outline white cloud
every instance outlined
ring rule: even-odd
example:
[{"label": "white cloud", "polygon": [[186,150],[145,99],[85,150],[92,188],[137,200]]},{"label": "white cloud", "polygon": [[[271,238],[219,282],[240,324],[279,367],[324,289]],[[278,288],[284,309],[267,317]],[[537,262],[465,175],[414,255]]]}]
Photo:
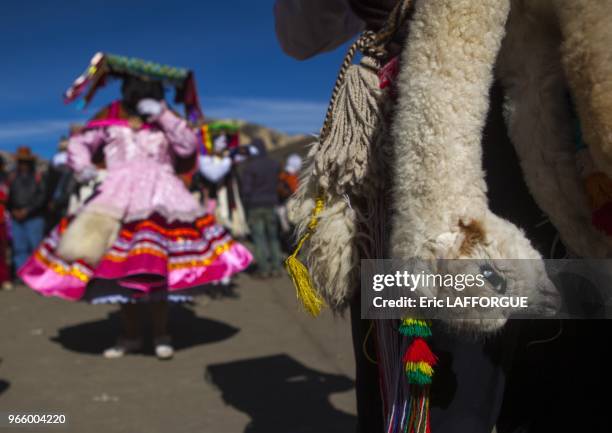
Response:
[{"label": "white cloud", "polygon": [[313,133],[320,129],[327,107],[327,103],[299,100],[272,99],[260,98],[210,97],[212,98],[203,98],[203,108],[206,116],[212,118],[230,118],[239,119],[259,124],[288,133]]},{"label": "white cloud", "polygon": [[[301,100],[257,98],[211,97],[202,99],[205,116],[212,118],[230,118],[239,119],[258,124],[288,133],[315,133],[320,129],[327,107],[327,103]],[[47,141],[55,143],[61,135],[67,134],[70,124],[83,122],[83,118],[74,118],[72,119],[45,119],[25,121],[10,121],[0,122],[0,144],[15,146],[21,143]]]}]

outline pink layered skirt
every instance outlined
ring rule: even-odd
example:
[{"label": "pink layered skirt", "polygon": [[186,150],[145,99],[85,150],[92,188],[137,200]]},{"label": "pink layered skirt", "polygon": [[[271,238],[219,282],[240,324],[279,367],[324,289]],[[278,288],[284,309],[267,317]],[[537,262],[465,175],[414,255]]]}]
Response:
[{"label": "pink layered skirt", "polygon": [[147,218],[124,223],[116,240],[97,266],[93,268],[83,261],[65,262],[56,253],[59,241],[70,220],[66,217],[43,241],[37,250],[20,269],[18,273],[25,283],[38,292],[46,296],[56,296],[70,300],[83,300],[93,302],[128,302],[158,298],[167,299],[177,295],[191,293],[192,289],[196,289],[226,278],[245,269],[252,262],[252,255],[244,246],[234,240],[224,228],[215,223],[214,217],[208,214],[200,217],[191,222],[168,221],[157,212]]}]

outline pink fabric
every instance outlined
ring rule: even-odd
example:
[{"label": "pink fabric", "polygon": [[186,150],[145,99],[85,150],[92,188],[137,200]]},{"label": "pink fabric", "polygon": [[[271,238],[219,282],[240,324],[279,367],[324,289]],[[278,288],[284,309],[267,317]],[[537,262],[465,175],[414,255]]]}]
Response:
[{"label": "pink fabric", "polygon": [[[120,126],[129,127],[129,121],[122,119],[102,119],[98,120],[93,120],[87,123],[87,128],[94,128],[112,126]],[[153,127],[151,124],[146,123],[141,125],[140,129],[149,129]]]},{"label": "pink fabric", "polygon": [[82,297],[85,292],[86,287],[86,283],[71,275],[64,275],[57,273],[42,263],[33,255],[24,264],[19,270],[18,274],[26,284],[44,296],[56,296],[68,300],[76,301]]},{"label": "pink fabric", "polygon": [[81,261],[68,263],[56,254],[58,244],[69,218],[55,228],[18,272],[25,283],[45,296],[57,296],[69,300],[88,299],[97,292],[88,285],[90,281],[110,283],[103,291],[110,295],[119,288],[132,290],[136,295],[145,294],[161,289],[171,292],[210,283],[244,270],[252,260],[251,254],[245,247],[234,241],[224,228],[216,224],[214,220],[188,191],[173,169],[173,156],[187,157],[195,152],[197,145],[196,135],[182,119],[166,109],[153,122],[154,128],[135,130],[120,124],[90,129],[71,138],[69,145],[69,164],[78,172],[92,170],[91,154],[103,146],[107,169],[107,174],[93,197],[82,210],[104,213],[120,220],[122,224],[119,235],[100,263],[94,268]]},{"label": "pink fabric", "polygon": [[[168,291],[173,292],[196,286],[205,285],[235,274],[246,269],[252,260],[252,256],[248,249],[239,243],[235,241],[229,249],[215,259],[211,265],[185,268],[167,271],[167,261],[161,259],[149,258],[138,263],[135,261],[128,264],[130,268],[128,273],[125,272],[125,265],[114,265],[111,261],[105,261],[96,269],[93,278],[116,280],[121,286],[147,294],[167,285]],[[19,274],[27,285],[44,296],[55,296],[68,300],[76,301],[82,298],[88,283],[69,275],[63,275],[58,273],[38,260],[35,256],[31,256],[19,270]],[[147,278],[135,279],[129,279],[130,275],[137,276],[147,273]],[[162,276],[166,278],[155,279],[155,276]]]},{"label": "pink fabric", "polygon": [[380,89],[384,89],[394,83],[396,79],[399,72],[399,56],[395,56],[383,66],[380,70],[378,74],[380,83],[379,84]]},{"label": "pink fabric", "polygon": [[117,100],[110,105],[109,110],[109,116],[110,118],[115,119],[119,118],[120,113],[121,109],[121,101]]},{"label": "pink fabric", "polygon": [[124,221],[129,221],[146,218],[154,212],[160,213],[168,220],[190,221],[204,214],[204,210],[186,188],[180,178],[176,176],[172,167],[168,164],[162,164],[148,160],[136,161],[116,164],[107,174],[99,189],[99,193],[86,205],[89,210],[107,214]]},{"label": "pink fabric", "polygon": [[160,115],[152,121],[154,128],[135,130],[123,125],[112,125],[88,130],[71,138],[68,149],[70,166],[78,173],[92,168],[91,155],[103,145],[107,171],[107,175],[101,186],[100,191],[87,205],[90,210],[111,215],[115,218],[127,221],[144,218],[155,212],[159,212],[171,221],[175,219],[187,221],[205,213],[175,174],[173,167],[173,156],[187,157],[197,150],[197,137],[184,120],[166,108]]},{"label": "pink fabric", "polygon": [[216,210],[217,204],[217,200],[215,199],[210,199],[210,197],[207,201],[206,208],[208,214],[214,215]]},{"label": "pink fabric", "polygon": [[238,242],[234,242],[231,247],[214,261],[211,265],[204,267],[194,267],[176,270],[171,271],[168,276],[169,290],[171,292],[180,290],[192,286],[199,281],[204,281],[208,283],[220,280],[242,271],[247,268],[252,261],[253,257],[248,249]]}]

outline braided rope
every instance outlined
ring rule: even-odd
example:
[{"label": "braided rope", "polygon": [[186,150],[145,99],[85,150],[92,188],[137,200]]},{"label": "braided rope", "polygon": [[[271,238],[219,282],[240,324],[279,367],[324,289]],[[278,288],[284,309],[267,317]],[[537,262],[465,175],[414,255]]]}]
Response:
[{"label": "braided rope", "polygon": [[331,121],[336,104],[338,94],[345,80],[346,73],[353,62],[354,57],[357,51],[362,49],[372,42],[375,34],[371,31],[365,31],[349,48],[345,56],[336,79],[324,121],[320,136],[320,141],[324,141],[329,133],[331,126]]},{"label": "braided rope", "polygon": [[383,26],[376,34],[375,43],[373,47],[372,46],[374,57],[380,58],[376,54],[386,54],[385,46],[390,42],[397,33],[400,26],[404,23],[412,9],[413,4],[413,0],[399,0],[393,8]]},{"label": "braided rope", "polygon": [[382,28],[377,32],[366,30],[360,36],[349,48],[345,56],[337,77],[332,93],[320,135],[320,141],[325,140],[330,131],[332,118],[339,92],[345,80],[346,74],[349,68],[353,63],[354,57],[358,50],[367,56],[374,58],[376,61],[376,68],[378,69],[382,61],[386,58],[388,54],[385,47],[391,40],[397,32],[399,28],[407,18],[413,4],[413,0],[398,0]]}]

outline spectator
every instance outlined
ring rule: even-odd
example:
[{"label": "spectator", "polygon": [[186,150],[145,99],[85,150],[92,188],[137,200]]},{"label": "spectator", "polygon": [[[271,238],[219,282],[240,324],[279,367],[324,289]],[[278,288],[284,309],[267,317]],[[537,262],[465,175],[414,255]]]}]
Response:
[{"label": "spectator", "polygon": [[299,174],[302,164],[302,158],[296,153],[289,155],[286,161],[285,168],[280,175],[279,193],[281,201],[286,201],[297,189],[299,182]]},{"label": "spectator", "polygon": [[255,258],[257,265],[257,275],[261,277],[280,276],[282,272],[281,262],[282,258],[275,208],[279,203],[277,190],[280,171],[280,164],[268,157],[263,140],[255,139],[251,144],[254,156],[245,162],[241,174],[241,189],[243,197],[243,202],[247,212],[247,219],[255,247]]},{"label": "spectator", "polygon": [[8,225],[9,218],[6,209],[6,202],[8,198],[8,188],[7,177],[5,169],[5,162],[1,155],[0,158],[0,288],[3,290],[10,290],[12,287],[9,264],[7,259],[8,243],[9,238]]},{"label": "spectator", "polygon": [[35,171],[36,160],[29,147],[23,146],[18,148],[15,158],[17,166],[15,175],[10,184],[8,206],[12,219],[12,230],[13,242],[12,249],[14,266],[17,270],[35,250],[42,239],[44,234],[44,223],[43,212],[46,200],[45,186]]},{"label": "spectator", "polygon": [[278,188],[279,199],[281,203],[277,208],[278,215],[282,232],[281,236],[283,247],[286,251],[290,251],[293,247],[293,243],[291,238],[292,226],[288,218],[286,202],[297,189],[299,182],[299,174],[302,164],[302,158],[296,153],[289,155],[286,161],[284,170],[280,173]]},{"label": "spectator", "polygon": [[59,143],[58,151],[52,158],[46,179],[46,189],[48,193],[47,202],[48,212],[46,216],[46,232],[50,231],[60,220],[66,213],[71,195],[76,190],[76,180],[71,169],[68,164],[67,146],[68,140],[63,136]]}]

